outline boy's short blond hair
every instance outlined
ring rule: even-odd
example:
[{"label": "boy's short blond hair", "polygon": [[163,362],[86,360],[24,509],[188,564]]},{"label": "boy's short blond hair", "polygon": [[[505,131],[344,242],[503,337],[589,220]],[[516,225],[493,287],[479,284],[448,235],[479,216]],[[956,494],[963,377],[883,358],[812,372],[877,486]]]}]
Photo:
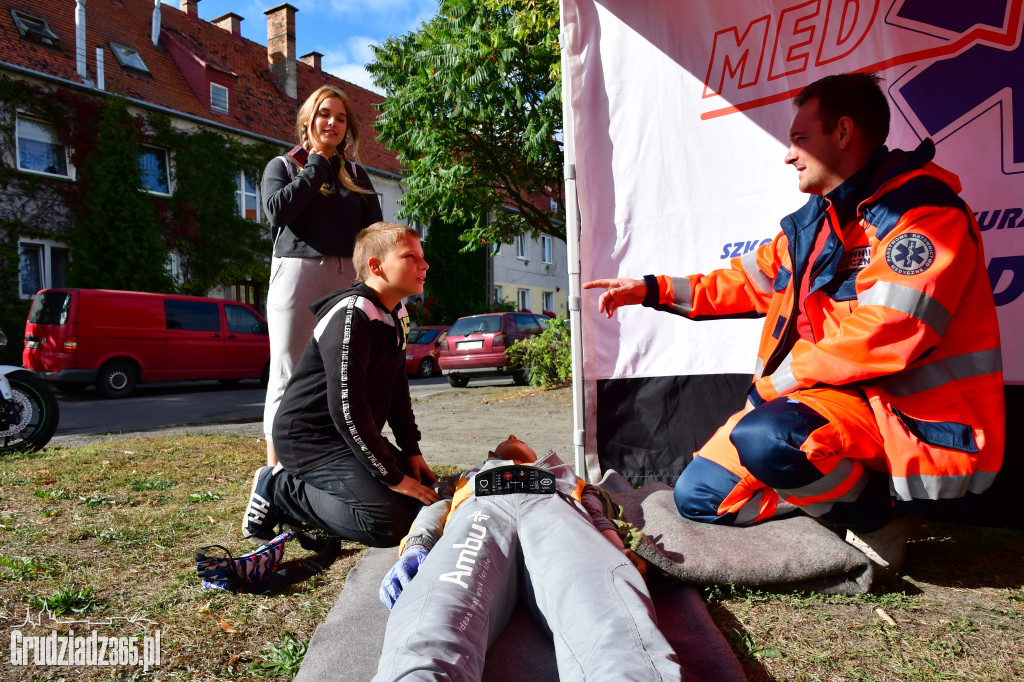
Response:
[{"label": "boy's short blond hair", "polygon": [[359,281],[366,282],[370,274],[368,264],[371,257],[384,261],[388,253],[403,239],[407,237],[420,238],[418,232],[410,226],[386,222],[377,222],[363,229],[357,234],[354,245],[353,258],[356,276]]}]

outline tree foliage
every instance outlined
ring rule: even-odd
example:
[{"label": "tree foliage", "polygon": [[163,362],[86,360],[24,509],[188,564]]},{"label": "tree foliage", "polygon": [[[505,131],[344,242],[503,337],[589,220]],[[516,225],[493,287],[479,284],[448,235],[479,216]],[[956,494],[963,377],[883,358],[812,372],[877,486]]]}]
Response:
[{"label": "tree foliage", "polygon": [[[121,96],[84,94],[64,88],[46,88],[0,76],[0,321],[10,328],[23,321],[28,303],[19,298],[19,238],[67,243],[72,252],[68,273],[68,285],[168,292],[177,288],[166,267],[171,250],[178,254],[184,280],[180,288],[187,293],[206,294],[212,287],[243,282],[265,284],[268,279],[270,243],[266,227],[239,215],[237,189],[241,171],[258,185],[264,163],[281,150],[265,143],[246,144],[228,135],[197,128],[182,129],[171,124],[171,118],[159,113],[134,113]],[[73,180],[24,172],[10,162],[16,158],[15,114],[30,115],[51,123],[70,152],[75,171]],[[144,191],[137,155],[144,144],[171,151],[172,197]]]},{"label": "tree foliage", "polygon": [[376,61],[367,67],[387,95],[377,125],[381,142],[398,153],[408,172],[402,214],[429,223],[433,218],[465,226],[460,238],[468,251],[489,243],[511,243],[519,233],[541,231],[565,239],[561,140],[562,114],[558,37],[558,0],[442,0],[437,16],[412,33],[385,41],[376,51]]},{"label": "tree foliage", "polygon": [[266,144],[244,144],[227,136],[208,130],[180,131],[171,126],[168,120],[154,120],[150,122],[155,130],[153,142],[175,151],[175,195],[163,203],[168,245],[180,254],[183,279],[181,288],[184,293],[203,295],[216,285],[244,282],[265,282],[268,278],[268,257],[272,247],[267,231],[239,213],[236,192],[241,171],[250,179],[260,180],[263,166],[278,151]]},{"label": "tree foliage", "polygon": [[548,326],[541,334],[528,337],[518,341],[506,350],[506,356],[511,364],[518,364],[529,368],[530,385],[547,388],[572,385],[572,364],[570,326],[565,316],[559,316],[550,322]]},{"label": "tree foliage", "polygon": [[124,100],[113,97],[94,123],[93,134],[96,143],[87,150],[76,150],[76,164],[80,169],[78,181],[82,199],[78,212],[75,229],[68,234],[68,242],[74,255],[69,267],[68,282],[71,286],[165,292],[173,290],[174,283],[166,268],[167,255],[161,223],[155,206],[148,196],[141,191],[142,179],[136,155],[141,143],[143,123],[130,114]]}]

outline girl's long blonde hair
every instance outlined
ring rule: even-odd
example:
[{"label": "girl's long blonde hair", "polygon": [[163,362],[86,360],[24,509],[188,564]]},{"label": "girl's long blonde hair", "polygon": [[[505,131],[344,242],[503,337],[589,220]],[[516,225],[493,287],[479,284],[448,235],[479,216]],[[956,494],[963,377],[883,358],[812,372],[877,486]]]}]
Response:
[{"label": "girl's long blonde hair", "polygon": [[[346,116],[346,140],[351,140],[352,152],[352,157],[355,161],[359,161],[358,151],[359,143],[359,136],[357,123],[347,96],[339,89],[330,85],[324,85],[313,92],[305,101],[299,109],[296,122],[296,136],[300,145],[307,150],[311,148],[311,141],[309,135],[309,126],[314,115],[319,111],[321,103],[326,99],[333,97],[339,99],[343,104]],[[345,156],[344,151],[345,141],[338,148],[342,161],[338,176],[339,183],[348,190],[364,194],[372,194],[373,192],[356,184],[344,162]]]}]

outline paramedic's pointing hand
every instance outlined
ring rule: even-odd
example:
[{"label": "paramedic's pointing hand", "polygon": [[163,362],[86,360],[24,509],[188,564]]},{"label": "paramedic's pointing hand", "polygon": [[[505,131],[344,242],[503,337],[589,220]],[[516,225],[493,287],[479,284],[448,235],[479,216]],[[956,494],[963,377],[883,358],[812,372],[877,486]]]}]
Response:
[{"label": "paramedic's pointing hand", "polygon": [[648,291],[644,280],[617,278],[615,279],[600,279],[583,284],[582,289],[607,289],[599,296],[598,311],[606,314],[610,319],[615,311],[620,306],[642,304]]}]

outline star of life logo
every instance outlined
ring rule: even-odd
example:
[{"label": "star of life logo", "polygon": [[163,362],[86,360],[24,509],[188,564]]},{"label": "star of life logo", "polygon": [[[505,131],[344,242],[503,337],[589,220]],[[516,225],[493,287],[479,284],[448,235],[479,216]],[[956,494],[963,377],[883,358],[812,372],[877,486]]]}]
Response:
[{"label": "star of life logo", "polygon": [[[11,627],[9,639],[9,661],[12,666],[51,666],[80,668],[88,666],[126,666],[141,667],[144,673],[161,664],[161,629],[156,629],[152,634],[112,635],[100,634],[94,626],[101,625],[105,627],[113,625],[113,620],[102,622],[53,620],[52,615],[46,610],[55,626],[72,626],[62,633],[55,628],[44,634],[25,634],[24,631],[37,632],[42,625],[42,610],[37,621],[32,618],[31,612],[27,610],[25,622]],[[138,620],[118,619],[136,627],[154,623],[145,619]]]},{"label": "star of life logo", "polygon": [[930,267],[934,260],[935,250],[930,240],[922,234],[908,233],[896,237],[889,245],[886,250],[886,260],[891,269],[901,275],[914,275],[922,273]]},{"label": "star of life logo", "polygon": [[476,511],[469,517],[474,521],[466,538],[463,542],[453,545],[453,549],[460,550],[456,563],[456,570],[440,575],[439,580],[459,585],[465,589],[471,588],[466,579],[471,579],[476,568],[478,556],[483,543],[483,539],[487,536],[487,528],[479,523],[488,519],[489,516],[480,511]]}]

